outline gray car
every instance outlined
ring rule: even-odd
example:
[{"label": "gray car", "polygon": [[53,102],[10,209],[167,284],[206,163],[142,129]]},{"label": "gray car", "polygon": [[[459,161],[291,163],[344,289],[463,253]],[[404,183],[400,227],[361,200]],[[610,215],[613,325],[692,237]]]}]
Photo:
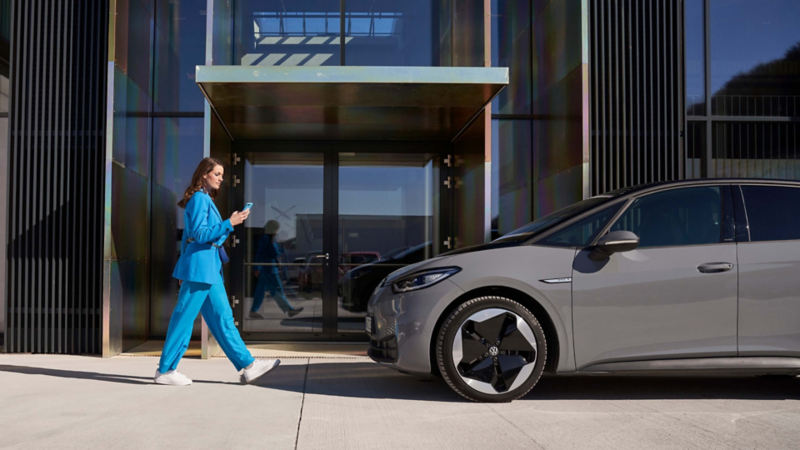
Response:
[{"label": "gray car", "polygon": [[489,244],[457,250],[392,273],[377,288],[368,302],[367,331],[371,340],[369,355],[375,361],[400,371],[416,374],[439,373],[456,392],[473,401],[509,402],[531,391],[544,371],[556,374],[738,372],[760,374],[800,374],[800,183],[765,180],[726,179],[654,184],[612,192],[583,201],[535,221]]}]

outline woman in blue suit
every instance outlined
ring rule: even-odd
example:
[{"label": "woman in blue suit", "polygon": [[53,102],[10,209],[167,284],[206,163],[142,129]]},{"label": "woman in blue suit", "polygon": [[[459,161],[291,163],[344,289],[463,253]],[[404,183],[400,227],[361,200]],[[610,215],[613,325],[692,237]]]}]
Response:
[{"label": "woman in blue suit", "polygon": [[220,252],[221,245],[232,231],[248,217],[250,211],[234,212],[229,219],[223,221],[213,201],[217,194],[223,179],[224,169],[221,162],[213,158],[204,158],[195,171],[191,182],[178,206],[184,208],[184,229],[181,254],[172,276],[180,280],[181,286],[178,301],[171,318],[159,365],[154,378],[155,383],[169,385],[189,385],[193,381],[176,371],[177,365],[188,347],[194,322],[198,313],[202,314],[216,340],[238,371],[243,370],[242,378],[249,384],[279,365],[281,360],[256,361],[245,346],[236,328],[223,282]]}]

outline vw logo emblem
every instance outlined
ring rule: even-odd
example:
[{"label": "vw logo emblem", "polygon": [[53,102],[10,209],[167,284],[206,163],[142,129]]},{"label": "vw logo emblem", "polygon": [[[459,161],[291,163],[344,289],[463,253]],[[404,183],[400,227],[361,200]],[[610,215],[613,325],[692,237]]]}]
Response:
[{"label": "vw logo emblem", "polygon": [[496,356],[499,354],[499,350],[498,347],[494,346],[491,346],[489,349],[489,354],[492,356]]}]

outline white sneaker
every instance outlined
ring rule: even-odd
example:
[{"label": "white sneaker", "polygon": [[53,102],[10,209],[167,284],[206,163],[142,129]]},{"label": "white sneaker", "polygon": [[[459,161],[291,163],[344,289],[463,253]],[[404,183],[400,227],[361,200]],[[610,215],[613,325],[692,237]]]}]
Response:
[{"label": "white sneaker", "polygon": [[174,370],[169,371],[165,373],[160,373],[157,368],[154,378],[154,382],[157,384],[167,385],[184,386],[192,384],[192,380],[186,376]]},{"label": "white sneaker", "polygon": [[269,372],[280,364],[279,358],[274,360],[255,360],[249,369],[244,369],[242,377],[244,378],[245,383],[251,383]]}]

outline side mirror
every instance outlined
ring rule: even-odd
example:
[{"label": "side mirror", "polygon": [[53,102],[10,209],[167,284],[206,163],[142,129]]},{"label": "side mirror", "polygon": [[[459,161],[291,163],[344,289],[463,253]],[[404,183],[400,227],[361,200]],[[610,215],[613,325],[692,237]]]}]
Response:
[{"label": "side mirror", "polygon": [[602,236],[587,257],[594,261],[601,261],[608,258],[614,253],[625,252],[633,250],[637,248],[639,244],[639,238],[635,233],[628,231],[615,231]]}]

